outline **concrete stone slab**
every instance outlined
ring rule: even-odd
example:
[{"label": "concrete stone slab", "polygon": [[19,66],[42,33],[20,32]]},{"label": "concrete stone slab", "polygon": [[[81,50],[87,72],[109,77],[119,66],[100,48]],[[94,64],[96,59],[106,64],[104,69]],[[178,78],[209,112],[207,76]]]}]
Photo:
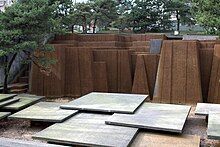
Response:
[{"label": "concrete stone slab", "polygon": [[64,146],[50,144],[37,142],[29,141],[24,141],[15,139],[1,138],[0,139],[0,146],[3,147],[62,147]]},{"label": "concrete stone slab", "polygon": [[33,121],[51,122],[62,122],[67,119],[74,115],[79,111],[75,110],[68,110],[60,109],[60,107],[61,103],[47,102],[40,102],[36,104],[29,107],[14,114],[8,117],[11,119],[25,119]]},{"label": "concrete stone slab", "polygon": [[208,121],[208,127],[207,134],[209,139],[213,139],[220,140],[220,112],[217,113],[213,112],[209,112]]},{"label": "concrete stone slab", "polygon": [[39,96],[32,94],[22,93],[24,94],[18,94],[17,97],[32,97],[36,98],[41,97],[45,97],[43,96]]},{"label": "concrete stone slab", "polygon": [[134,113],[136,114],[118,114],[116,113],[111,116],[106,122],[107,124],[125,126],[140,128],[147,129],[158,130],[171,132],[182,133],[183,128],[186,120],[191,108],[191,106],[181,105],[163,104],[151,103],[145,103]]},{"label": "concrete stone slab", "polygon": [[0,120],[5,118],[11,114],[10,112],[0,112]]},{"label": "concrete stone slab", "polygon": [[16,97],[16,98],[20,98],[20,100],[19,101],[12,104],[6,106],[1,109],[5,109],[4,110],[16,111],[26,108],[29,106],[34,104],[38,102],[42,99],[44,98],[44,96],[40,96],[28,95],[19,95],[17,96]]},{"label": "concrete stone slab", "polygon": [[20,98],[13,98],[0,102],[0,108],[1,108],[8,105],[12,104],[20,100]]},{"label": "concrete stone slab", "polygon": [[142,131],[143,132],[138,133],[137,137],[136,137],[131,145],[131,147],[199,147],[200,145],[200,138],[199,136],[189,135],[168,134],[162,133],[150,132],[146,132]]},{"label": "concrete stone slab", "polygon": [[112,115],[100,114],[84,113],[80,113],[62,123],[57,123],[34,135],[33,138],[36,139],[45,140],[49,142],[61,143],[69,145],[95,146],[111,146],[124,147],[129,145],[132,141],[136,134],[138,130],[139,129],[129,127],[125,127],[108,125],[105,124],[105,120],[109,118]]},{"label": "concrete stone slab", "polygon": [[89,111],[106,112],[128,113],[134,113],[134,112],[144,101],[148,96],[148,95],[129,94],[103,93],[93,92],[91,93],[86,95],[81,97],[81,98],[74,100],[66,104],[62,105],[61,104],[61,108],[66,109],[70,109],[85,110]]},{"label": "concrete stone slab", "polygon": [[11,99],[12,98],[16,96],[16,94],[0,94],[0,102]]},{"label": "concrete stone slab", "polygon": [[206,115],[207,116],[208,115],[210,111],[215,112],[220,112],[220,104],[216,104],[206,103],[197,103],[196,109],[195,112],[196,115]]}]

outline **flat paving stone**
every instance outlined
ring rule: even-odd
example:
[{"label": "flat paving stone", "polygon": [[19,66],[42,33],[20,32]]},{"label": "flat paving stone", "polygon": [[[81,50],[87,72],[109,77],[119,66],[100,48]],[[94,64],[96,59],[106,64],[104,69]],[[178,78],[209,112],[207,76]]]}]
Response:
[{"label": "flat paving stone", "polygon": [[88,111],[107,112],[127,113],[134,113],[137,108],[141,105],[148,96],[148,95],[129,94],[103,93],[93,92],[91,93],[86,95],[81,97],[81,98],[74,100],[66,104],[60,106],[62,107],[60,108],[67,109],[85,110]]},{"label": "flat paving stone", "polygon": [[10,112],[0,112],[0,120],[5,118],[11,114]]},{"label": "flat paving stone", "polygon": [[19,98],[13,98],[0,102],[0,108],[1,108],[8,105],[12,104],[19,101],[21,99]]},{"label": "flat paving stone", "polygon": [[191,135],[186,135],[170,134],[151,132],[147,132],[141,131],[143,132],[138,133],[137,137],[136,137],[131,145],[131,147],[199,147],[200,145],[200,138],[199,136]]},{"label": "flat paving stone", "polygon": [[220,112],[216,113],[214,112],[210,112],[208,118],[208,127],[207,134],[209,139],[213,139],[220,140]]},{"label": "flat paving stone", "polygon": [[0,139],[0,146],[3,147],[62,147],[64,146],[50,144],[37,142],[29,141],[24,141],[15,139],[1,138]]},{"label": "flat paving stone", "polygon": [[29,106],[34,104],[38,102],[44,98],[44,96],[27,95],[26,95],[19,95],[15,97],[20,99],[19,101],[12,104],[6,106],[1,109],[5,109],[4,110],[16,111],[26,108]]},{"label": "flat paving stone", "polygon": [[45,140],[49,142],[61,143],[69,145],[95,146],[111,146],[124,147],[130,145],[135,136],[138,131],[138,129],[136,128],[126,127],[107,125],[105,124],[105,120],[109,118],[112,115],[100,114],[84,113],[80,113],[62,123],[57,123],[34,135],[33,138],[36,139]]},{"label": "flat paving stone", "polygon": [[22,93],[24,94],[19,94],[16,96],[23,97],[46,97],[44,96],[39,96],[32,94]]},{"label": "flat paving stone", "polygon": [[0,102],[11,99],[12,98],[16,96],[16,94],[0,94]]},{"label": "flat paving stone", "polygon": [[195,112],[196,115],[206,115],[207,116],[208,115],[210,111],[215,112],[220,112],[220,104],[216,104],[206,103],[197,103],[196,109]]},{"label": "flat paving stone", "polygon": [[11,119],[25,119],[33,121],[51,122],[62,122],[67,119],[74,115],[79,111],[75,110],[68,110],[60,109],[60,107],[61,103],[47,102],[40,102],[38,103],[20,111],[8,117]]},{"label": "flat paving stone", "polygon": [[149,103],[145,103],[134,113],[136,114],[118,114],[116,113],[111,116],[106,122],[107,124],[125,126],[141,128],[146,129],[158,130],[171,132],[182,133],[183,128],[186,120],[191,108],[191,106],[181,105],[165,104]]}]

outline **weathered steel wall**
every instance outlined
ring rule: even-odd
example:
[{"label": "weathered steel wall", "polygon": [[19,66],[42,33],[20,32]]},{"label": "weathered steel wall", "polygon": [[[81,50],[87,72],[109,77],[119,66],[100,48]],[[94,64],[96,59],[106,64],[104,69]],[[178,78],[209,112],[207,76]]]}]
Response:
[{"label": "weathered steel wall", "polygon": [[[150,41],[153,39],[159,39],[166,40],[165,35],[150,35],[146,34],[140,35],[118,35],[112,34],[108,35],[104,34],[94,35],[82,35],[70,34],[68,35],[57,36],[53,42],[51,42],[55,47],[54,57],[58,58],[58,62],[53,68],[52,72],[49,76],[43,75],[35,65],[32,65],[31,88],[32,93],[52,97],[68,96],[77,97],[93,91],[95,91],[129,93],[148,93],[152,99],[155,88],[155,81],[160,80],[160,76],[156,76],[162,71],[158,68],[159,58],[160,60],[160,64],[165,64],[163,72],[174,69],[167,64],[172,61],[179,64],[173,64],[179,72],[172,75],[180,80],[185,81],[188,86],[180,85],[180,81],[172,84],[178,84],[172,89],[177,89],[178,93],[176,93],[178,97],[185,92],[183,97],[185,101],[174,100],[167,103],[195,103],[207,99],[212,65],[212,61],[214,46],[219,41],[174,41],[170,44],[163,40],[163,47],[166,52],[160,54],[150,54]],[[169,78],[166,89],[170,92],[171,88],[168,83],[170,83]],[[175,48],[174,54],[168,53],[171,48]],[[160,59],[162,55],[169,59]],[[183,89],[186,88],[189,92],[188,93]],[[192,85],[196,86],[191,89]],[[190,91],[194,89],[196,91]],[[146,87],[141,87],[142,85]]]},{"label": "weathered steel wall", "polygon": [[[53,97],[68,96],[78,97],[92,91],[118,92],[127,93],[131,93],[134,76],[134,69],[132,60],[132,56],[143,53],[149,53],[150,49],[150,39],[167,39],[163,34],[149,35],[145,34],[135,35],[118,35],[112,34],[108,35],[104,34],[92,35],[82,35],[70,34],[56,37],[53,43],[57,51],[53,54],[58,58],[58,63],[54,67],[49,77],[41,73],[39,69],[34,65],[32,65],[31,84],[31,89],[32,93]],[[97,85],[97,82],[103,84],[105,85]],[[156,71],[152,74],[156,75]],[[101,74],[96,71],[102,72]]]}]

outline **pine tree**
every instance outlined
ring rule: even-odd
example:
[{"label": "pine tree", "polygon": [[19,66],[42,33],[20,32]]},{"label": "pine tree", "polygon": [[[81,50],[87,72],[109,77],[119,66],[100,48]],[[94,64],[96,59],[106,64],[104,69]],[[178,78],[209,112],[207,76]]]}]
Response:
[{"label": "pine tree", "polygon": [[[31,61],[36,64],[40,67],[44,69],[48,69],[50,64],[54,63],[54,59],[49,59],[45,56],[45,52],[49,52],[55,50],[48,43],[51,37],[53,37],[55,33],[59,33],[61,31],[60,22],[55,19],[55,13],[53,13],[57,10],[58,4],[50,4],[49,0],[20,0],[19,2],[15,3],[11,6],[6,9],[5,12],[1,13],[0,22],[2,28],[0,31],[0,58],[3,58],[1,65],[4,69],[5,78],[4,79],[4,93],[9,93],[7,88],[8,84],[8,79],[11,67],[14,61],[18,54],[23,53],[27,56],[24,59],[24,64]],[[38,55],[34,54],[38,51]]]},{"label": "pine tree", "polygon": [[219,0],[192,0],[193,7],[193,11],[196,17],[197,22],[203,26],[206,29],[207,33],[211,34],[215,34],[220,35],[220,16],[220,4]]}]

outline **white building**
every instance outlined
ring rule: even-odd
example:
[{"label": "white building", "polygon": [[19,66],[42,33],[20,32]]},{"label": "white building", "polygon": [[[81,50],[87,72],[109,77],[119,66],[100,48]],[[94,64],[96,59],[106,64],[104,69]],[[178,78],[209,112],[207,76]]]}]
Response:
[{"label": "white building", "polygon": [[13,1],[14,0],[0,0],[0,11],[4,11],[6,7],[12,5]]}]

